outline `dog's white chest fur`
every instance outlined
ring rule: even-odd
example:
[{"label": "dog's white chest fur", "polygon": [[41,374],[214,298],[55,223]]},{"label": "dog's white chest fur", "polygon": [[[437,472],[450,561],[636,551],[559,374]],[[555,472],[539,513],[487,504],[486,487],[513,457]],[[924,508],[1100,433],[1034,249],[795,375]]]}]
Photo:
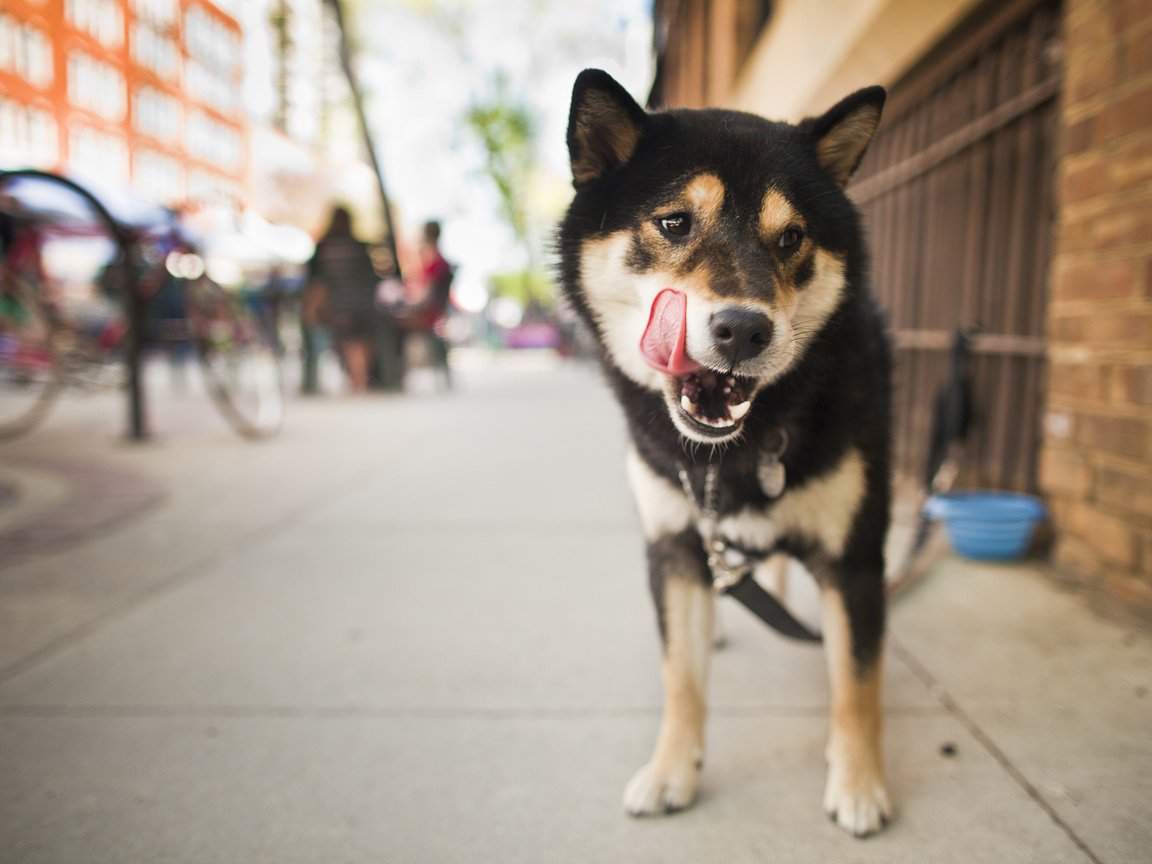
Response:
[{"label": "dog's white chest fur", "polygon": [[[786,489],[783,495],[767,509],[748,507],[718,519],[717,531],[724,539],[743,548],[770,551],[783,537],[795,537],[817,542],[834,558],[843,552],[865,492],[866,467],[859,450],[849,449],[835,468],[797,488]],[[650,541],[694,527],[702,529],[700,508],[682,489],[656,474],[631,447],[627,459],[628,474],[646,539]]]}]

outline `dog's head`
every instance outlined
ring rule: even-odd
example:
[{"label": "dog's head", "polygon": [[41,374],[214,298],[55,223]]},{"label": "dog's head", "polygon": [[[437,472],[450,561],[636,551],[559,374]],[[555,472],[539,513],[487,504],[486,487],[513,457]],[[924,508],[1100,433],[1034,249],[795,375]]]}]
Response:
[{"label": "dog's head", "polygon": [[586,70],[576,80],[567,136],[576,194],[560,232],[565,288],[594,328],[612,363],[637,384],[662,393],[675,428],[691,440],[717,444],[738,437],[758,391],[791,370],[852,289],[848,269],[861,264],[858,218],[843,189],[858,164],[878,124],[885,94],[879,86],[856,92],[822,115],[792,126],[729,110],[676,111],[648,114],[606,72]]}]

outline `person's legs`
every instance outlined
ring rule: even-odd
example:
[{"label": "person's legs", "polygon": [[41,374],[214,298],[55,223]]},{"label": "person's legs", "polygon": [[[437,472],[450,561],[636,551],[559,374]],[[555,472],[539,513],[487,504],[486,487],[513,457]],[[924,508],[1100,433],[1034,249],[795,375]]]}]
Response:
[{"label": "person's legs", "polygon": [[371,353],[371,343],[363,340],[353,339],[342,342],[341,347],[349,377],[352,391],[359,393],[366,391],[368,382],[368,366]]},{"label": "person's legs", "polygon": [[302,370],[301,393],[311,395],[319,392],[318,363],[318,354],[317,335],[313,328],[301,322],[301,333],[302,339],[301,352]]},{"label": "person's legs", "polygon": [[431,329],[427,335],[431,364],[438,373],[445,389],[451,389],[452,384],[448,353],[449,348],[447,340]]},{"label": "person's legs", "polygon": [[404,359],[403,332],[390,316],[385,316],[379,322],[376,335],[377,362],[381,389],[386,391],[395,392],[402,390],[404,378]]}]

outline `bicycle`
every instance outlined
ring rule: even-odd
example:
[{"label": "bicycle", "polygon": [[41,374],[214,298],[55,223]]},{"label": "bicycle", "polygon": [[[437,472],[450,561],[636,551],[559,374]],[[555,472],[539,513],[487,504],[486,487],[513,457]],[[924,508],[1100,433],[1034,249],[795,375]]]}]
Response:
[{"label": "bicycle", "polygon": [[[43,420],[63,388],[117,387],[127,385],[133,402],[134,434],[142,432],[142,397],[139,387],[140,351],[145,347],[187,345],[196,351],[209,396],[239,435],[259,439],[278,432],[284,416],[284,396],[278,352],[273,339],[240,294],[226,289],[209,278],[203,256],[174,213],[125,198],[98,197],[82,185],[56,174],[31,169],[0,172],[0,440],[26,433]],[[159,295],[175,301],[179,313],[162,320],[148,315]]]}]

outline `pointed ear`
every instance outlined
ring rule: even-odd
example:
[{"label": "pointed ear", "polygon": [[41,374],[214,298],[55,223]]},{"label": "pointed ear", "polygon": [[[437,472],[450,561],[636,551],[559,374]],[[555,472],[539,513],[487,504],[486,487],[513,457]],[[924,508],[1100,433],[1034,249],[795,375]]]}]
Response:
[{"label": "pointed ear", "polygon": [[634,153],[647,121],[647,114],[612,77],[600,70],[587,69],[577,77],[574,87],[567,135],[574,185],[579,186],[597,179],[623,166]]},{"label": "pointed ear", "polygon": [[859,164],[878,126],[886,95],[884,87],[872,86],[853,93],[821,116],[801,121],[800,128],[807,133],[815,148],[819,163],[838,185],[845,186]]}]

